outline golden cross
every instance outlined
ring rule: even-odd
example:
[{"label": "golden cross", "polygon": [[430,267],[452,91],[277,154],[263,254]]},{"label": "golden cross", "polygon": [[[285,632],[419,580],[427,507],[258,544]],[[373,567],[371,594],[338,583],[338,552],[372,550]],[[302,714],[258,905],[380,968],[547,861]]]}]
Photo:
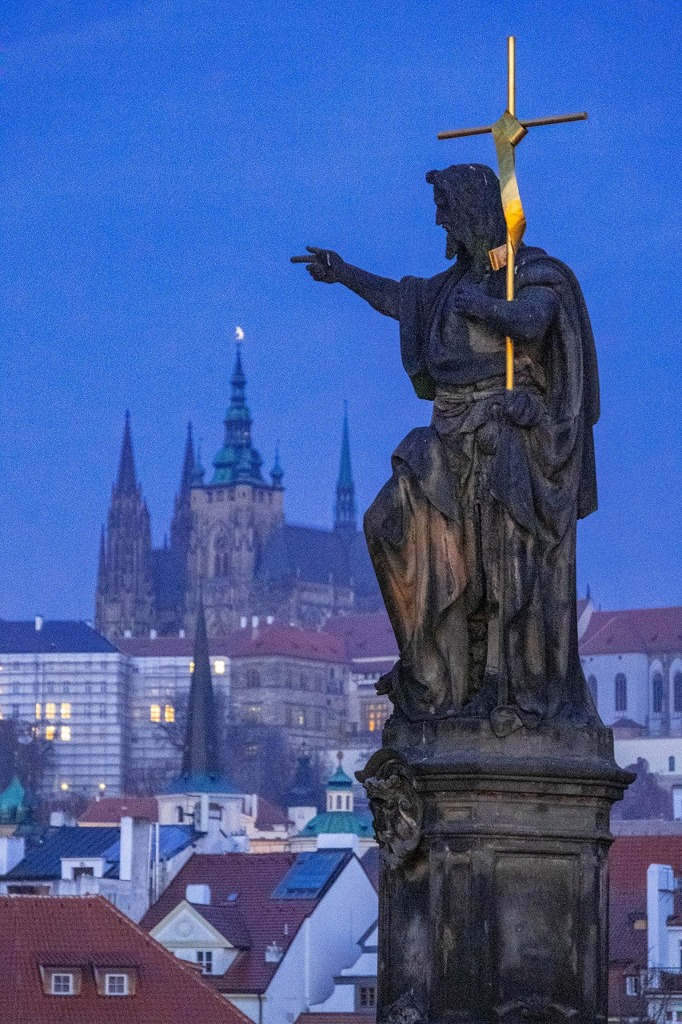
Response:
[{"label": "golden cross", "polygon": [[[545,125],[585,120],[589,115],[585,112],[544,117],[518,121],[515,116],[515,37],[509,36],[507,49],[508,65],[507,96],[507,110],[494,125],[453,130],[438,133],[438,139],[450,139],[489,133],[494,134],[498,155],[503,206],[507,225],[507,241],[502,253],[497,250],[491,250],[490,259],[494,269],[499,269],[506,264],[506,298],[510,301],[514,299],[514,255],[523,234],[525,223],[516,180],[514,162],[514,148],[527,133],[528,128]],[[512,391],[514,384],[514,347],[512,338],[506,337],[506,388]]]}]

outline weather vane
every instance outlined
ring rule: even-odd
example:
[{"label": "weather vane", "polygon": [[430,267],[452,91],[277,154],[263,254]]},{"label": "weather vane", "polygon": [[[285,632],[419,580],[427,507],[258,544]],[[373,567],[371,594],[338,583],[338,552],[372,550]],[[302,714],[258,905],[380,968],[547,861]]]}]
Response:
[{"label": "weather vane", "polygon": [[[525,136],[531,127],[585,120],[589,115],[584,112],[522,120],[518,120],[515,115],[515,37],[509,35],[507,51],[508,74],[507,85],[507,108],[501,117],[492,125],[438,132],[437,138],[441,140],[491,133],[495,143],[498,161],[502,201],[507,230],[507,243],[490,251],[489,256],[492,267],[495,271],[506,266],[506,298],[510,301],[514,299],[514,257],[525,231],[526,223],[515,172],[515,147]],[[511,391],[514,386],[514,346],[511,337],[506,337],[506,388]]]}]

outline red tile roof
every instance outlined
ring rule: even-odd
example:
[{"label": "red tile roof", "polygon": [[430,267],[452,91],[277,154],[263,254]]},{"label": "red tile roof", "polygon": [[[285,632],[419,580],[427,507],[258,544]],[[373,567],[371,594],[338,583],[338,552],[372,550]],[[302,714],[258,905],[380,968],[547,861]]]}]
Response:
[{"label": "red tile roof", "polygon": [[303,659],[336,663],[345,663],[347,659],[346,647],[342,639],[327,633],[303,629],[299,627],[278,623],[239,630],[230,636],[230,656],[236,659],[240,658],[270,656],[286,656]]},{"label": "red tile roof", "polygon": [[[204,1024],[247,1024],[247,1018],[203,981],[194,969],[178,960],[152,939],[102,897],[74,897],[0,896],[0,932],[3,950],[0,959],[0,1020],[5,1024],[82,1024],[97,1020],[99,1024],[185,1024],[190,1019]],[[129,997],[101,996],[97,992],[93,967],[136,967],[139,980],[135,994]],[[80,994],[72,996],[53,996],[44,994],[40,970],[41,963],[47,966],[82,967],[82,986]]]},{"label": "red tile roof", "polygon": [[257,816],[255,824],[256,829],[263,831],[270,831],[276,826],[281,826],[286,827],[289,821],[288,816],[284,810],[259,795],[257,801]]},{"label": "red tile roof", "polygon": [[[207,884],[211,891],[211,907],[197,906],[197,911],[202,914],[237,948],[243,948],[245,937],[250,937],[250,948],[240,953],[223,976],[212,980],[221,991],[235,993],[263,993],[279,965],[265,961],[265,950],[274,941],[286,952],[302,923],[316,906],[316,900],[272,900],[270,895],[298,857],[292,853],[273,853],[269,854],[194,854],[142,920],[141,927],[149,932],[185,898],[187,884]],[[214,909],[225,913],[218,917],[213,914]]]},{"label": "red tile roof", "polygon": [[[209,641],[210,656],[237,658],[272,656],[286,656],[309,660],[337,663],[346,663],[347,657],[344,641],[331,634],[276,622],[238,630],[226,637]],[[169,637],[123,639],[117,642],[121,651],[133,657],[192,657],[193,644],[189,638]]]},{"label": "red tile roof", "polygon": [[155,797],[133,796],[105,797],[91,802],[79,818],[79,825],[107,824],[112,825],[118,825],[122,816],[127,816],[152,822],[158,821],[158,805]]},{"label": "red tile roof", "polygon": [[609,960],[627,963],[636,963],[646,967],[647,945],[647,933],[645,928],[635,928],[635,921],[646,919],[647,900],[646,885],[647,868],[653,863],[670,865],[676,874],[682,874],[682,835],[620,835],[615,838],[609,853],[610,932],[609,937]]},{"label": "red tile roof", "polygon": [[361,613],[332,617],[325,624],[324,631],[341,639],[345,642],[349,658],[353,661],[378,658],[388,660],[392,665],[398,656],[397,643],[388,616],[385,611],[369,613]]},{"label": "red tile roof", "polygon": [[672,607],[629,610],[610,612],[594,611],[580,644],[580,653],[584,656],[613,653],[670,653],[682,651],[682,607]]}]

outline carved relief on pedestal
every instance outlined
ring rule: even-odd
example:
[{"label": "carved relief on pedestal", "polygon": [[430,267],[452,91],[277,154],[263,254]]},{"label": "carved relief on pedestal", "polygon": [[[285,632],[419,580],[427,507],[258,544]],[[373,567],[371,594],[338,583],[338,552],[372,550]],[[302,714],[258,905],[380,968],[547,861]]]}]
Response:
[{"label": "carved relief on pedestal", "polygon": [[373,816],[375,834],[385,862],[392,868],[403,866],[416,850],[420,842],[422,834],[423,802],[416,788],[414,776],[409,766],[397,752],[390,749],[381,749],[372,756],[363,771],[356,773],[356,778],[365,786]]}]

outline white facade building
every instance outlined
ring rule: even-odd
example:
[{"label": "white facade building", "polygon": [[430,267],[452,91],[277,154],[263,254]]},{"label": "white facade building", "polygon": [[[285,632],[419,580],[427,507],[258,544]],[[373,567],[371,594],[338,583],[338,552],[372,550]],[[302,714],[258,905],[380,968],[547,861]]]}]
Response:
[{"label": "white facade building", "polygon": [[43,795],[64,795],[70,792],[89,797],[103,791],[113,795],[124,791],[129,734],[131,668],[129,660],[108,641],[83,621],[45,621],[37,616],[33,621],[0,621],[0,717],[14,719],[21,739],[27,741],[32,737],[48,742],[41,787]]},{"label": "white facade building", "polygon": [[640,726],[650,736],[682,736],[682,606],[610,612],[592,611],[580,642],[580,654],[585,676],[605,725]]}]

